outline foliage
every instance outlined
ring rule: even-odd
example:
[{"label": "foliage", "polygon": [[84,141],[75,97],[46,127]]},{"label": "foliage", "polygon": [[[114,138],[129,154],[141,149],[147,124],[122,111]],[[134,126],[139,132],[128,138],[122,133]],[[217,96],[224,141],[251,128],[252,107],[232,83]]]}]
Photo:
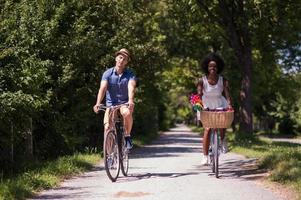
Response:
[{"label": "foliage", "polygon": [[[295,102],[299,102],[300,81],[298,79],[300,72],[300,47],[300,30],[301,24],[298,19],[300,16],[300,1],[293,0],[288,2],[270,1],[248,1],[243,5],[244,13],[237,12],[240,1],[223,1],[235,19],[237,24],[236,31],[240,31],[240,27],[244,21],[248,21],[248,26],[252,51],[253,66],[251,70],[252,91],[251,92],[252,111],[255,118],[256,131],[260,130],[269,131],[277,131],[283,134],[289,134],[298,132],[300,126],[298,114],[300,106]],[[230,92],[234,102],[234,107],[236,111],[241,110],[240,92],[242,87],[241,80],[243,77],[241,74],[242,69],[239,63],[235,52],[227,35],[230,31],[224,28],[222,14],[217,1],[167,1],[171,4],[167,9],[167,16],[161,25],[167,37],[166,42],[167,48],[170,55],[175,57],[184,58],[188,57],[196,62],[200,63],[202,57],[210,51],[217,51],[224,58],[226,65],[224,73],[230,84]],[[198,2],[202,2],[209,10],[199,9]],[[196,64],[191,71],[198,71],[200,64]],[[185,75],[179,74],[182,79]]]},{"label": "foliage", "polygon": [[1,36],[0,49],[0,102],[1,108],[0,119],[1,168],[7,172],[16,161],[22,166],[22,161],[27,159],[24,150],[27,146],[29,124],[27,120],[32,119],[33,123],[33,143],[34,155],[36,159],[47,159],[82,150],[87,147],[91,149],[101,149],[103,133],[102,116],[96,116],[92,111],[92,107],[95,103],[101,75],[108,68],[114,66],[114,52],[122,47],[128,48],[134,55],[129,67],[133,69],[139,79],[139,86],[136,97],[136,107],[134,132],[138,134],[156,134],[158,129],[158,104],[156,96],[160,96],[156,84],[158,80],[158,75],[164,64],[165,50],[161,44],[162,36],[158,28],[156,12],[151,3],[144,1],[59,1],[35,1],[31,0],[13,1],[8,1],[1,2],[0,23]]},{"label": "foliage", "polygon": [[170,65],[168,69],[163,72],[160,86],[159,86],[166,96],[164,98],[164,103],[166,108],[167,108],[165,113],[166,115],[164,119],[167,124],[173,124],[177,121],[178,122],[188,122],[193,116],[191,105],[189,101],[189,96],[190,98],[191,93],[195,93],[196,84],[198,80],[199,72],[194,70],[197,63],[192,59],[183,59],[175,58],[170,61]]},{"label": "foliage", "polygon": [[[219,23],[215,23],[209,15],[221,16],[217,1],[204,1],[211,12],[206,12],[198,6],[198,1],[183,0],[179,1],[167,0],[158,0],[152,1],[140,0],[66,1],[5,0],[0,2],[0,162],[1,171],[7,174],[17,172],[29,158],[24,150],[30,147],[30,132],[33,140],[32,147],[35,160],[45,160],[87,149],[94,151],[101,149],[103,136],[102,115],[95,115],[91,110],[95,102],[101,74],[108,68],[114,66],[114,52],[123,47],[129,48],[133,56],[129,66],[138,76],[138,86],[136,94],[133,133],[134,137],[154,138],[159,130],[167,129],[177,122],[193,122],[194,116],[189,103],[189,96],[196,91],[196,83],[203,74],[200,69],[200,61],[208,52],[215,51],[222,55],[227,66],[223,74],[230,82],[230,90],[235,110],[241,108],[240,98],[243,74],[237,55],[227,34],[241,29],[229,30]],[[247,23],[250,35],[250,43],[253,63],[251,71],[252,75],[252,107],[258,130],[278,132],[283,134],[300,133],[301,122],[300,71],[300,1],[267,1],[244,1],[244,14],[237,12],[238,1],[234,1],[233,8],[228,6],[240,28]],[[31,119],[33,128],[29,131]]]}]

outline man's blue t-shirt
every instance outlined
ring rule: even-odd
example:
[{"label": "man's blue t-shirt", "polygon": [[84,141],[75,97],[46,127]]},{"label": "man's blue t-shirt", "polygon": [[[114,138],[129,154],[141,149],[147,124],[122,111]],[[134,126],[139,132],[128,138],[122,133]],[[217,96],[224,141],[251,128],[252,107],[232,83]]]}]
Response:
[{"label": "man's blue t-shirt", "polygon": [[126,68],[122,74],[118,75],[115,69],[115,67],[112,67],[104,72],[104,73],[101,80],[103,81],[104,80],[108,81],[108,85],[106,93],[106,105],[109,106],[122,104],[128,102],[128,84],[129,80],[136,80],[136,77],[132,71]]}]

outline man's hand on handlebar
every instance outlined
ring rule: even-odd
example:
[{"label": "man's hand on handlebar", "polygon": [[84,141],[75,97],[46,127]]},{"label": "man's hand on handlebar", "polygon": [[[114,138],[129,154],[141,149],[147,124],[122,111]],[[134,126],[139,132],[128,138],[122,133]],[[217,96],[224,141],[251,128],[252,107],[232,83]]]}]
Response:
[{"label": "man's hand on handlebar", "polygon": [[99,113],[100,109],[100,108],[102,104],[96,104],[95,106],[94,104],[93,110],[95,113]]},{"label": "man's hand on handlebar", "polygon": [[134,107],[135,105],[133,101],[130,101],[126,104],[128,104],[128,107],[131,112],[135,111],[134,110]]}]

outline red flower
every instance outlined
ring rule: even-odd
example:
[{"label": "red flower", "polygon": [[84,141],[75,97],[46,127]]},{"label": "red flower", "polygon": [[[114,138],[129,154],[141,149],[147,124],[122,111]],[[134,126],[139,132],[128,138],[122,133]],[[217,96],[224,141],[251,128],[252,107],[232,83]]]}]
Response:
[{"label": "red flower", "polygon": [[203,108],[203,103],[199,95],[193,94],[190,96],[190,102],[194,108],[198,110],[202,110]]}]

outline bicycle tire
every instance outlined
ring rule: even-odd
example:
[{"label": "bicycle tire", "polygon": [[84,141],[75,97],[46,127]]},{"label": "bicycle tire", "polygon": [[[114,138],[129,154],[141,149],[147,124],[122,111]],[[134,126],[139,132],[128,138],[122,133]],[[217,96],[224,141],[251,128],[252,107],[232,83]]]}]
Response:
[{"label": "bicycle tire", "polygon": [[120,159],[121,171],[124,176],[127,176],[128,172],[129,164],[129,159],[128,150],[126,148],[125,143],[124,132],[124,128],[122,124],[122,123],[119,122],[115,124],[116,129],[118,134],[118,142],[120,155]]},{"label": "bicycle tire", "polygon": [[122,135],[121,150],[120,158],[121,162],[120,160],[121,166],[121,170],[123,175],[126,176],[128,175],[129,163],[129,156],[128,151],[125,146],[125,140],[123,136]]},{"label": "bicycle tire", "polygon": [[210,147],[209,145],[210,153],[210,161],[212,172],[215,173],[215,166],[214,151],[214,129],[212,129],[210,135]]},{"label": "bicycle tire", "polygon": [[117,179],[119,175],[120,167],[120,161],[119,156],[120,158],[119,151],[117,137],[116,132],[112,130],[113,131],[109,131],[105,136],[103,148],[104,156],[104,160],[105,170],[107,175],[112,182],[115,182]]},{"label": "bicycle tire", "polygon": [[218,134],[217,130],[215,130],[214,139],[214,151],[213,149],[214,153],[214,169],[216,178],[218,178],[219,174],[219,167],[218,169],[219,162],[219,158],[218,145],[219,147],[218,140]]}]

